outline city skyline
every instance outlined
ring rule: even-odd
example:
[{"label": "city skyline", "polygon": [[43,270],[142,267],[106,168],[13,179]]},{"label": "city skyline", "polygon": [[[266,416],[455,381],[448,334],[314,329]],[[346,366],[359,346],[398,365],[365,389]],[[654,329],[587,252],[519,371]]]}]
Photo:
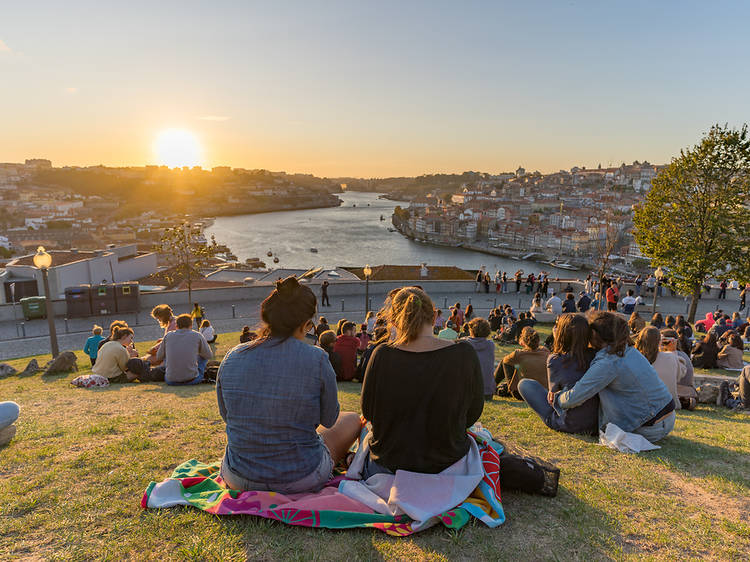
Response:
[{"label": "city skyline", "polygon": [[665,164],[715,123],[750,121],[745,101],[750,93],[750,74],[743,72],[750,45],[742,30],[750,8],[738,3],[633,3],[604,6],[594,2],[515,4],[380,3],[373,5],[332,2],[318,8],[295,2],[269,6],[231,3],[132,3],[127,12],[87,2],[43,3],[6,8],[0,27],[0,73],[6,82],[0,101],[7,110],[0,140],[0,162],[49,157],[56,165],[138,166],[165,163],[170,148],[154,154],[159,135],[174,129],[191,133],[199,149],[187,142],[196,163],[206,168],[223,165],[307,173],[325,177],[386,177],[469,171],[502,172],[521,166],[546,173],[573,166],[616,166],[636,160]]}]

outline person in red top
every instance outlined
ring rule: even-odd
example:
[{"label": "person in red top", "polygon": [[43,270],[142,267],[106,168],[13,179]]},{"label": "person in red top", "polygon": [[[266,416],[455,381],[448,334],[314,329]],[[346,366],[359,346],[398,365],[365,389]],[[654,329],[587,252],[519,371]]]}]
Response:
[{"label": "person in red top", "polygon": [[360,339],[355,336],[354,333],[356,326],[353,322],[345,322],[342,327],[342,334],[337,337],[333,350],[340,356],[342,364],[341,371],[341,376],[336,379],[348,382],[353,379],[356,370],[357,356],[357,351],[360,345]]},{"label": "person in red top", "polygon": [[360,332],[355,335],[360,340],[359,349],[360,354],[366,350],[371,340],[367,330],[367,325],[368,324],[364,323],[360,325]]},{"label": "person in red top", "polygon": [[608,311],[617,312],[617,303],[619,299],[619,294],[616,283],[612,282],[609,287],[606,291],[606,299],[608,307]]}]

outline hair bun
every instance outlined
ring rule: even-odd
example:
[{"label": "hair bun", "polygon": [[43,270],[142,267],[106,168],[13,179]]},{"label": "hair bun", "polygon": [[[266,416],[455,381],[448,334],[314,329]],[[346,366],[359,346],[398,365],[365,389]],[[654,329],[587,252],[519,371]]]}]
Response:
[{"label": "hair bun", "polygon": [[294,297],[300,285],[296,277],[292,275],[283,280],[279,280],[275,283],[276,291],[282,300],[288,300]]}]

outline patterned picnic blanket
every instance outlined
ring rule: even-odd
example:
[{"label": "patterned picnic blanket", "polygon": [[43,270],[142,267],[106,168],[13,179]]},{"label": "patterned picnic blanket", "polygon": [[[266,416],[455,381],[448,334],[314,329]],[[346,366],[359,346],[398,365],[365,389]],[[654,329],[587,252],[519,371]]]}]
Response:
[{"label": "patterned picnic blanket", "polygon": [[[159,483],[150,482],[141,501],[142,508],[165,508],[179,505],[190,506],[218,515],[232,515],[245,514],[277,520],[290,525],[336,529],[372,527],[394,536],[407,536],[428,527],[424,522],[418,524],[405,515],[390,515],[379,513],[363,503],[339,492],[338,485],[347,478],[343,476],[334,477],[319,493],[286,495],[262,491],[241,491],[228,489],[219,475],[220,462],[205,464],[195,460],[190,460],[177,467],[169,478]],[[503,446],[493,441],[487,429],[473,428],[467,432],[476,442],[485,474],[471,495],[453,508],[432,518],[431,524],[439,522],[447,528],[462,528],[473,516],[492,528],[506,521],[501,502],[499,480],[499,455]]]}]

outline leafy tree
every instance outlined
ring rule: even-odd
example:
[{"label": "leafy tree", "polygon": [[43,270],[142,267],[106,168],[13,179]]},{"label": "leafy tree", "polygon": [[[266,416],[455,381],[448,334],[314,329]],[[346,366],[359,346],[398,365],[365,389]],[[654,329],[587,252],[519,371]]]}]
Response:
[{"label": "leafy tree", "polygon": [[156,250],[164,255],[170,267],[165,273],[165,277],[170,284],[184,280],[187,284],[189,296],[188,302],[192,302],[192,282],[197,279],[204,278],[199,270],[207,265],[209,261],[217,252],[217,243],[212,235],[210,243],[206,243],[199,228],[195,227],[186,222],[183,224],[165,229]]},{"label": "leafy tree", "polygon": [[602,285],[611,257],[621,240],[623,231],[623,220],[615,216],[616,214],[612,209],[608,209],[604,214],[603,223],[603,229],[600,230],[600,235],[597,239],[594,246],[594,260],[601,296],[599,300],[599,309],[603,309],[605,301],[605,292],[607,288]]},{"label": "leafy tree", "polygon": [[634,214],[635,238],[645,256],[651,257],[653,266],[668,267],[670,277],[679,291],[692,297],[688,318],[690,322],[694,321],[702,285],[708,277],[720,274],[746,275],[750,270],[750,265],[745,250],[750,244],[750,210],[747,205],[750,188],[750,141],[747,124],[736,130],[715,124],[693,148],[682,150],[679,156],[655,178],[644,202],[637,206]]}]

